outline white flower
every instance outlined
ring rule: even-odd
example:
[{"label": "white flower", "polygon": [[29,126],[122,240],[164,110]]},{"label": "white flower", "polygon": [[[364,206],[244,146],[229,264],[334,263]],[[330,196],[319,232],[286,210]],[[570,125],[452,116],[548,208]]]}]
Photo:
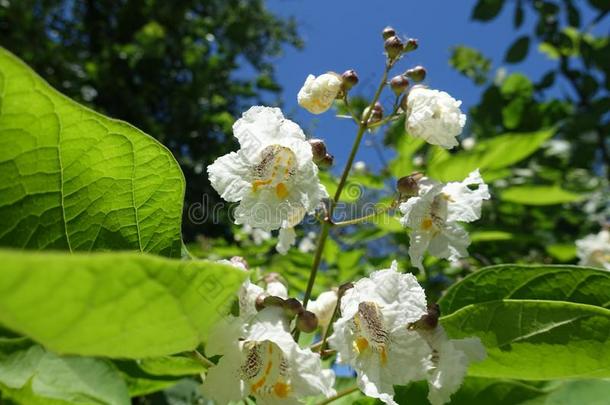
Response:
[{"label": "white flower", "polygon": [[474,137],[471,136],[462,140],[461,145],[464,150],[471,150],[475,147],[476,143],[476,141]]},{"label": "white flower", "polygon": [[580,259],[579,264],[589,266],[599,267],[604,269],[610,271],[610,231],[606,230],[602,230],[597,234],[586,235],[584,238],[576,241],[577,250],[577,254]]},{"label": "white flower", "polygon": [[260,245],[271,238],[271,233],[258,228],[254,228],[249,225],[244,225],[241,229],[241,234],[239,233],[235,235],[235,239],[239,241],[243,240],[244,235],[251,238],[251,239],[256,246]]},{"label": "white flower", "polygon": [[[306,213],[313,212],[321,200],[327,196],[327,192],[319,180],[317,167],[313,161],[311,148],[299,126],[293,122],[284,118],[280,109],[257,106],[249,109],[233,126],[234,134],[241,146],[239,151],[230,153],[217,159],[207,170],[212,185],[223,199],[232,202],[241,202],[234,212],[236,224],[242,224],[267,231],[292,228],[301,221]],[[290,242],[290,233],[280,232],[281,249],[287,248],[285,243]]]},{"label": "white flower", "polygon": [[333,73],[327,73],[316,77],[313,75],[308,75],[304,84],[298,93],[297,98],[299,105],[306,109],[313,114],[320,114],[328,110],[337,96],[341,89],[341,80],[337,74]]},{"label": "white flower", "polygon": [[416,86],[409,92],[407,101],[405,127],[407,132],[414,137],[421,138],[430,144],[437,145],[450,149],[459,144],[455,138],[461,133],[466,121],[466,117],[460,110],[461,101],[457,101],[445,92],[424,88],[426,87]]},{"label": "white flower", "polygon": [[260,405],[300,404],[299,399],[309,396],[322,395],[329,397],[335,394],[333,387],[335,377],[331,370],[322,370],[320,356],[309,349],[301,349],[293,339],[288,329],[288,325],[280,308],[267,308],[259,313],[255,319],[247,322],[240,318],[229,318],[220,323],[211,333],[206,348],[207,357],[222,355],[217,365],[209,368],[202,387],[202,392],[208,398],[222,404],[241,400],[252,395]]},{"label": "white flower", "polygon": [[314,232],[310,232],[299,242],[298,249],[299,251],[303,253],[308,253],[313,252],[316,248],[316,233]]},{"label": "white flower", "polygon": [[[441,258],[447,258],[452,261],[468,256],[467,248],[471,242],[468,234],[456,221],[471,222],[480,218],[482,201],[490,198],[488,187],[484,182],[477,169],[469,174],[465,181],[443,184],[434,182],[428,179],[422,179],[420,183],[419,196],[411,198],[401,204],[399,208],[404,215],[400,221],[403,226],[410,228],[409,234],[410,238],[409,254],[413,265],[423,271],[422,257],[427,249],[431,255]],[[478,186],[473,190],[468,186]]]},{"label": "white flower", "polygon": [[281,228],[279,232],[278,238],[278,242],[276,245],[276,250],[282,255],[286,254],[291,246],[294,245],[296,238],[296,233],[293,228]]},{"label": "white flower", "polygon": [[428,399],[432,405],[440,405],[450,401],[450,396],[457,391],[463,381],[470,363],[484,360],[486,356],[486,351],[478,338],[470,338],[455,340],[449,340],[442,326],[438,325],[434,330],[419,330],[420,335],[428,342],[433,352],[423,363],[428,370],[427,377],[429,389]]},{"label": "white flower", "polygon": [[368,396],[378,398],[387,404],[395,404],[393,385],[403,385],[413,380],[426,379],[426,369],[421,366],[423,359],[429,357],[431,352],[429,345],[425,344],[417,332],[408,329],[407,325],[418,320],[427,313],[425,293],[412,274],[402,274],[397,271],[397,263],[393,261],[391,269],[377,271],[355,283],[353,288],[346,291],[341,300],[341,316],[334,324],[334,333],[329,339],[330,346],[337,350],[339,362],[351,365],[356,370],[359,388]]},{"label": "white flower", "polygon": [[307,310],[313,312],[316,316],[318,320],[318,325],[325,331],[332,319],[335,308],[337,304],[338,294],[334,289],[320,294],[316,300],[311,300],[307,305]]}]

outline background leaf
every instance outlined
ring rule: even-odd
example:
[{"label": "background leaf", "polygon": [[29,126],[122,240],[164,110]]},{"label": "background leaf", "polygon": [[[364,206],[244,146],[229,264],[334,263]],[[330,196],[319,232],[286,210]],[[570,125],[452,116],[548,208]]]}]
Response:
[{"label": "background leaf", "polygon": [[496,378],[512,378],[526,380],[541,380],[575,378],[610,378],[610,310],[594,306],[560,301],[505,300],[469,305],[440,320],[451,338],[479,337],[487,350],[488,357],[483,362],[472,364],[469,369],[469,375],[474,376]]},{"label": "background leaf", "polygon": [[247,273],[230,266],[204,261],[177,261],[133,253],[108,253],[67,255],[56,253],[33,253],[0,251],[0,261],[4,264],[0,281],[0,322],[9,328],[29,336],[52,350],[61,353],[129,358],[140,358],[166,355],[195,348],[206,336],[209,329],[219,317],[227,313],[237,290]]},{"label": "background leaf", "polygon": [[530,38],[527,36],[523,36],[514,41],[513,43],[507,51],[505,57],[505,61],[509,63],[516,63],[520,62],[525,59],[528,53],[530,44]]},{"label": "background leaf", "polygon": [[69,356],[59,356],[47,351],[40,345],[33,344],[27,339],[0,339],[0,390],[3,394],[19,403],[31,405],[90,404],[108,404],[125,405],[130,404],[127,388],[116,368],[107,360]]},{"label": "background leaf", "polygon": [[439,302],[442,314],[450,314],[469,305],[504,299],[513,299],[563,301],[586,304],[603,307],[610,308],[610,272],[592,268],[564,265],[499,265],[485,268],[471,274],[449,288]]},{"label": "background leaf", "polygon": [[184,181],[181,170],[172,155],[162,144],[126,123],[105,117],[75,103],[51,88],[48,84],[8,51],[0,48],[0,221],[0,246],[39,249],[64,249],[72,251],[106,250],[136,250],[175,257],[180,257],[181,242],[180,227],[184,194]]},{"label": "background leaf", "polygon": [[525,186],[516,186],[510,187],[502,191],[501,198],[504,201],[527,205],[550,205],[580,201],[586,197],[585,195],[574,193],[563,189],[558,186],[549,186],[527,185]]}]

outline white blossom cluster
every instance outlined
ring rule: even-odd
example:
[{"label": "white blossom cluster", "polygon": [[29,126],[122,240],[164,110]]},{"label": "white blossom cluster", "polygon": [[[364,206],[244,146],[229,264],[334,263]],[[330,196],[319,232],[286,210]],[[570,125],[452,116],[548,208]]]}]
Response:
[{"label": "white blossom cluster", "polygon": [[[420,380],[428,380],[430,401],[433,405],[446,403],[461,384],[469,364],[485,358],[485,350],[477,338],[453,340],[448,337],[427,302],[424,291],[413,275],[399,272],[395,260],[390,269],[379,270],[353,283],[352,287],[344,291],[333,289],[308,302],[306,311],[316,318],[317,326],[325,336],[329,331],[328,344],[337,356],[336,361],[350,366],[356,371],[359,389],[366,395],[394,405],[394,386]],[[226,318],[210,335],[206,349],[206,356],[220,356],[219,361],[204,374],[203,391],[206,397],[222,404],[254,397],[259,404],[296,404],[311,396],[331,397],[335,395],[333,370],[323,368],[320,355],[309,348],[301,348],[292,335],[293,321],[280,304],[266,304],[288,302],[288,291],[280,281],[271,281],[263,288],[247,280],[239,292],[239,315]],[[256,106],[248,110],[232,127],[241,148],[217,159],[207,170],[211,184],[225,200],[239,203],[235,211],[235,223],[245,226],[249,233],[279,231],[278,252],[285,254],[296,239],[295,227],[309,214],[313,213],[329,194],[320,181],[312,147],[297,124],[285,118],[278,108]],[[409,253],[412,265],[422,270],[425,252],[454,261],[466,256],[470,238],[458,222],[470,222],[480,218],[482,201],[490,198],[488,187],[476,169],[462,182],[440,183],[428,178],[419,179],[415,193],[399,205],[402,225],[407,228],[410,238]],[[446,148],[454,147],[465,123],[465,116],[459,109],[460,103],[444,92],[416,86],[406,96],[403,105],[406,130],[409,135]],[[300,105],[312,113],[319,114],[329,110],[345,89],[340,75],[331,72],[317,76],[309,75],[297,97]],[[317,234],[309,233],[299,242],[299,250],[306,255],[316,249]],[[223,261],[247,271],[241,260]],[[365,174],[364,164],[359,164],[354,171]]]}]

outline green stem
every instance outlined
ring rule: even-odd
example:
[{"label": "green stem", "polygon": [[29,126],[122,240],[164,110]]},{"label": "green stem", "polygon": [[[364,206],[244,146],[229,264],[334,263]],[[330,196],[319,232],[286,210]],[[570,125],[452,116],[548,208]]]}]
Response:
[{"label": "green stem", "polygon": [[374,218],[387,212],[396,206],[393,204],[377,209],[373,213],[360,217],[335,223],[334,226],[340,227],[352,225],[362,223]]},{"label": "green stem", "polygon": [[348,388],[338,392],[337,394],[332,397],[326,399],[318,404],[319,405],[325,405],[330,403],[338,399],[348,395],[358,390],[359,389],[357,386],[355,387]]},{"label": "green stem", "polygon": [[193,358],[201,363],[206,369],[210,367],[215,366],[215,364],[204,356],[197,350],[194,350],[188,353]]},{"label": "green stem", "polygon": [[[349,156],[340,179],[334,198],[330,201],[327,215],[321,229],[310,273],[308,282],[304,296],[303,305],[306,308],[311,296],[315,281],[330,228],[333,224],[332,220],[333,214],[346,183],[363,136],[368,127],[367,122],[372,112],[373,107],[378,100],[382,91],[386,84],[389,71],[394,64],[391,62],[386,64],[383,76],[368,109],[362,117],[362,120],[358,122],[358,131]],[[297,330],[293,336],[298,343],[300,332]]]}]

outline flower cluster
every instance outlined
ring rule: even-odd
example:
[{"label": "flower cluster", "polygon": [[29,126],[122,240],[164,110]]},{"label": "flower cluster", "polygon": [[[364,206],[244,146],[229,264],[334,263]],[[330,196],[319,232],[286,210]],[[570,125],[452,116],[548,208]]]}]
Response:
[{"label": "flower cluster", "polygon": [[[279,109],[257,106],[247,110],[232,128],[241,148],[217,159],[207,170],[211,184],[225,200],[239,203],[234,213],[236,224],[241,224],[256,242],[256,231],[269,238],[268,232],[279,230],[277,250],[284,255],[296,241],[295,227],[309,214],[316,214],[323,231],[307,233],[298,246],[301,255],[315,255],[303,301],[290,296],[280,275],[268,274],[261,279],[265,288],[247,279],[239,293],[239,315],[227,318],[215,328],[205,348],[206,356],[221,356],[204,376],[203,391],[206,397],[223,404],[252,397],[260,404],[294,404],[310,396],[327,397],[335,396],[333,371],[322,368],[322,357],[335,357],[336,362],[346,364],[356,371],[359,389],[366,395],[394,405],[394,386],[421,380],[428,380],[430,402],[434,405],[446,403],[461,384],[470,363],[485,359],[485,350],[477,338],[451,340],[439,322],[440,309],[426,300],[426,294],[414,275],[399,272],[396,260],[390,267],[322,293],[310,301],[315,278],[330,228],[337,201],[331,200],[319,177],[319,171],[332,166],[333,158],[322,139],[308,139],[297,124],[285,118]],[[399,39],[393,29],[387,27],[383,33],[386,64],[384,79],[370,104],[360,113],[349,107],[349,91],[359,82],[355,70],[347,70],[342,75],[333,72],[308,76],[297,97],[299,105],[315,115],[328,111],[337,99],[341,100],[358,128],[355,143],[334,197],[338,200],[349,174],[367,175],[368,171],[363,163],[351,166],[363,135],[404,116],[407,136],[423,139],[430,144],[448,148],[460,145],[456,139],[465,125],[466,117],[460,110],[460,103],[444,92],[425,87],[426,70],[419,65],[386,81],[388,72],[404,55],[418,48],[417,39]],[[411,264],[423,272],[425,252],[453,261],[466,256],[470,240],[466,231],[459,223],[476,221],[481,215],[482,203],[491,197],[479,171],[475,170],[460,182],[441,183],[417,173],[400,178],[397,184],[397,193],[391,207],[398,208],[402,216],[400,220],[410,236],[409,253]],[[387,117],[378,96],[387,85],[397,97]],[[320,340],[308,349],[300,346],[299,334],[320,331]],[[247,265],[238,257],[225,262],[247,271]]]}]

